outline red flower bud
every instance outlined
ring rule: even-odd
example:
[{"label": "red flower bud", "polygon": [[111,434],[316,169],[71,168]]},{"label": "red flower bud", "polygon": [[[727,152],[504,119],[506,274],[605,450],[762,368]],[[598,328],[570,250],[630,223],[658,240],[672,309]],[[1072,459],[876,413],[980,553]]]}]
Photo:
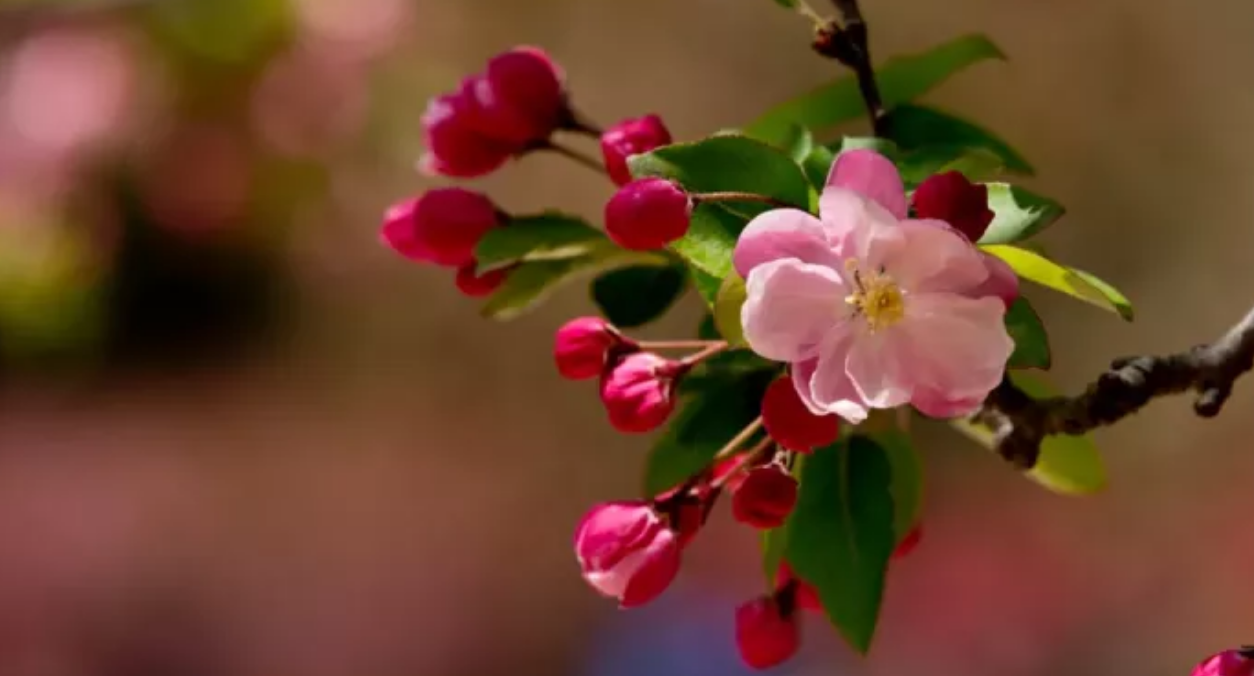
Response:
[{"label": "red flower bud", "polygon": [[795,506],[798,495],[798,485],[795,479],[776,463],[751,469],[733,495],[732,509],[735,520],[760,529],[770,529],[782,525]]},{"label": "red flower bud", "polygon": [[455,286],[465,295],[472,298],[486,297],[496,291],[504,282],[510,270],[509,268],[499,268],[487,271],[480,275],[476,273],[477,264],[473,261],[458,269],[455,278]]},{"label": "red flower bud", "polygon": [[380,235],[382,241],[399,253],[412,260],[458,267],[473,263],[475,247],[486,233],[501,224],[497,209],[487,197],[479,193],[459,188],[438,188],[412,199],[397,204],[388,209]]},{"label": "red flower bud", "polygon": [[807,610],[823,612],[822,604],[817,592],[813,586],[797,577],[792,571],[786,562],[782,562],[776,576],[776,593],[778,594],[785,590],[790,584],[794,586],[794,595],[793,600],[796,607]]},{"label": "red flower bud", "polygon": [[623,337],[616,328],[600,317],[590,316],[572,319],[556,331],[554,346],[554,355],[559,373],[565,378],[573,380],[593,378],[602,374],[612,348],[621,347],[625,350],[635,346],[633,342]]},{"label": "red flower bud", "polygon": [[527,145],[547,139],[562,121],[566,110],[566,104],[562,73],[545,52],[535,47],[517,47],[492,58],[488,63],[484,74],[475,80],[472,90],[477,109],[476,126],[484,136],[521,149]]},{"label": "red flower bud", "polygon": [[643,117],[625,120],[613,126],[601,135],[600,142],[606,168],[612,181],[621,187],[632,180],[627,164],[627,159],[632,155],[648,152],[656,148],[670,144],[673,138],[658,115],[648,115]]},{"label": "red flower bud", "polygon": [[479,112],[474,101],[469,96],[465,88],[458,92],[437,97],[431,100],[421,119],[425,151],[417,165],[423,174],[463,178],[479,177],[496,170],[520,149],[482,134],[478,129]]},{"label": "red flower bud", "polygon": [[684,369],[682,364],[651,353],[638,352],[627,355],[603,376],[600,388],[601,399],[608,413],[611,424],[620,431],[630,433],[641,433],[651,431],[663,424],[672,412],[676,403],[674,393],[676,380],[681,376]]},{"label": "red flower bud", "polygon": [[652,600],[662,593],[674,579],[680,566],[681,550],[676,536],[646,502],[639,501],[606,502],[594,507],[583,517],[576,530],[574,546],[584,579],[601,594],[618,599],[623,608],[639,606]]},{"label": "red flower bud", "polygon": [[982,184],[973,184],[960,172],[950,171],[931,176],[918,186],[913,196],[913,206],[918,219],[937,219],[945,222],[961,232],[972,242],[978,242],[994,218],[994,214],[988,207],[987,187]]},{"label": "red flower bud", "polygon": [[689,227],[693,205],[688,195],[676,183],[660,178],[646,178],[626,184],[608,202],[605,209],[605,224],[607,233],[611,239],[625,249],[636,250],[649,250],[658,249],[684,236]]},{"label": "red flower bud", "polygon": [[897,545],[892,555],[893,559],[903,558],[913,552],[917,547],[921,539],[922,531],[921,526],[917,525],[907,533],[907,534]]},{"label": "red flower bud", "polygon": [[799,648],[800,636],[797,618],[791,613],[783,613],[773,597],[762,597],[738,606],[735,615],[735,637],[739,654],[745,663],[754,669],[766,669],[779,665],[792,657]]},{"label": "red flower bud", "polygon": [[1227,650],[1210,657],[1195,667],[1190,676],[1254,676],[1254,646],[1249,646],[1244,648]]},{"label": "red flower bud", "polygon": [[762,404],[763,425],[770,436],[782,446],[788,449],[804,453],[812,452],[814,448],[826,446],[836,441],[840,430],[839,418],[835,415],[815,416],[800,398],[794,382],[789,376],[783,376],[772,383],[765,392]]}]

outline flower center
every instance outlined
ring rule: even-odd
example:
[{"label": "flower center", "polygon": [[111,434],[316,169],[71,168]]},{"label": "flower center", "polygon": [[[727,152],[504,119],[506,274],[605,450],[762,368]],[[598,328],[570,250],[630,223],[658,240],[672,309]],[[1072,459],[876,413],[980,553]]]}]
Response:
[{"label": "flower center", "polygon": [[901,290],[897,283],[881,269],[877,271],[864,272],[855,259],[848,259],[845,266],[851,274],[855,288],[854,293],[845,298],[845,302],[854,308],[855,314],[864,317],[873,332],[890,326],[901,320],[904,314],[904,298]]}]

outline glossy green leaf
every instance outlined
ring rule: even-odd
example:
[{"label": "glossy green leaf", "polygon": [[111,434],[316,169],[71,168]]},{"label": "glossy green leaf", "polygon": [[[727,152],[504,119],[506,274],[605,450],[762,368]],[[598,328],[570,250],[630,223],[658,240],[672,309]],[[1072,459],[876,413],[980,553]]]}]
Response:
[{"label": "glossy green leaf", "polygon": [[741,320],[741,309],[747,298],[747,292],[744,280],[733,271],[724,280],[713,308],[714,320],[719,332],[728,343],[733,346],[741,346],[746,344]]},{"label": "glossy green leaf", "polygon": [[896,160],[900,154],[900,149],[894,141],[884,138],[874,137],[844,136],[837,147],[837,155],[852,150],[867,149],[872,150],[892,160]]},{"label": "glossy green leaf", "polygon": [[1003,183],[987,183],[989,206],[996,216],[980,240],[979,244],[1012,244],[1032,237],[1063,216],[1066,210],[1057,202],[1034,193],[1024,188]]},{"label": "glossy green leaf", "polygon": [[[631,157],[628,163],[634,178],[661,177],[673,180],[694,193],[731,191],[764,195],[804,209],[809,207],[812,197],[812,188],[798,164],[784,151],[748,137],[727,135],[711,137],[697,142],[671,145]],[[726,203],[727,208],[741,214],[751,216],[771,207],[758,203]]]},{"label": "glossy green leaf", "polygon": [[716,299],[719,290],[723,281],[717,277],[705,272],[699,268],[690,265],[689,270],[694,287],[705,302],[707,306],[712,307]]},{"label": "glossy green leaf", "polygon": [[874,440],[856,435],[815,452],[808,460],[802,475],[799,500],[788,526],[786,558],[794,572],[803,580],[814,586],[830,620],[856,650],[866,654],[872,642],[882,600],[887,565],[896,542],[892,488],[892,468],[887,453]]},{"label": "glossy green leaf", "polygon": [[825,146],[816,145],[804,161],[803,168],[808,179],[817,191],[821,191],[825,184],[836,155],[834,151]]},{"label": "glossy green leaf", "polygon": [[1007,332],[1016,344],[1007,366],[1013,368],[1030,368],[1049,369],[1051,365],[1051,352],[1046,330],[1039,316],[1026,297],[1019,296],[1011,305],[1006,314],[1005,321]]},{"label": "glossy green leaf", "polygon": [[509,273],[501,287],[494,292],[481,309],[481,314],[486,317],[502,321],[512,319],[533,308],[563,284],[577,278],[614,267],[635,264],[665,264],[666,259],[650,253],[630,252],[613,247],[597,249],[579,257],[556,260],[540,260],[521,263]]},{"label": "glossy green leaf", "polygon": [[[767,590],[774,590],[778,574],[785,557],[789,533],[789,528],[793,515],[783,525],[762,532],[761,539],[763,571]],[[795,477],[803,477],[807,456],[803,454],[796,454],[794,458],[791,470]]]},{"label": "glossy green leaf", "polygon": [[1026,249],[1005,245],[988,245],[980,248],[1006,262],[1020,277],[1117,313],[1125,320],[1130,321],[1134,318],[1133,308],[1127,298],[1113,287],[1089,273],[1064,266]]},{"label": "glossy green leaf", "polygon": [[797,9],[799,0],[772,0],[776,4],[782,7],[789,9]]},{"label": "glossy green leaf", "polygon": [[778,145],[794,162],[802,165],[815,146],[813,137],[809,130],[799,125],[790,125],[789,129]]},{"label": "glossy green leaf", "polygon": [[933,145],[902,153],[897,162],[900,173],[909,192],[932,175],[956,170],[973,182],[986,182],[996,178],[1005,170],[1001,159],[989,151],[952,146]]},{"label": "glossy green leaf", "polygon": [[605,235],[580,218],[558,213],[551,212],[542,214],[515,218],[506,227],[496,228],[488,232],[477,245],[475,254],[480,272],[521,261],[558,260],[583,256],[595,249],[613,246]]},{"label": "glossy green leaf", "polygon": [[715,324],[713,315],[710,311],[703,315],[697,327],[697,338],[700,340],[720,340],[721,337]]},{"label": "glossy green leaf", "polygon": [[591,292],[594,300],[605,318],[620,328],[634,328],[653,321],[665,313],[685,289],[687,278],[687,268],[679,264],[667,266],[641,265],[611,270],[600,275],[592,283]]},{"label": "glossy green leaf", "polygon": [[1012,172],[1029,175],[1034,173],[1034,168],[1023,156],[1006,142],[992,133],[955,115],[928,106],[905,103],[894,108],[889,114],[885,123],[889,136],[904,152],[936,145],[960,148],[970,151],[983,151],[997,158],[1004,167]]},{"label": "glossy green leaf", "polygon": [[903,540],[920,521],[923,507],[923,468],[921,459],[908,434],[898,429],[892,429],[877,432],[871,435],[887,455],[892,471],[891,493],[893,497],[894,509],[894,531],[897,543]]},{"label": "glossy green leaf", "polygon": [[[921,53],[892,59],[877,68],[877,78],[884,103],[889,109],[920,96],[968,66],[990,59],[1004,59],[1003,53],[984,35],[972,35],[959,38]],[[847,76],[770,109],[746,128],[747,135],[773,143],[785,137],[790,126],[796,124],[817,132],[866,115],[855,77]]]},{"label": "glossy green leaf", "polygon": [[732,270],[732,257],[738,237],[748,220],[729,212],[715,204],[701,204],[694,209],[689,229],[684,237],[670,245],[671,249],[697,270],[721,282]]},{"label": "glossy green leaf", "polygon": [[[1102,458],[1091,436],[1087,434],[1081,436],[1057,435],[1046,437],[1042,442],[1040,455],[1035,467],[1024,473],[1030,478],[1050,490],[1062,494],[1082,495],[1095,493],[1104,489],[1107,484],[1107,475]],[[1057,395],[1056,391],[1040,377],[1023,372],[1011,372],[1010,379],[1026,393],[1038,399]],[[950,422],[955,429],[989,449],[993,449],[993,433],[985,426],[965,420],[957,419]]]},{"label": "glossy green leaf", "polygon": [[[656,495],[673,488],[710,465],[715,455],[725,444],[759,415],[761,398],[768,384],[776,376],[773,369],[754,368],[746,371],[731,369],[724,371],[697,373],[685,379],[681,388],[680,409],[647,457],[644,481],[645,495]],[[748,354],[746,364],[751,364],[756,355]]]}]

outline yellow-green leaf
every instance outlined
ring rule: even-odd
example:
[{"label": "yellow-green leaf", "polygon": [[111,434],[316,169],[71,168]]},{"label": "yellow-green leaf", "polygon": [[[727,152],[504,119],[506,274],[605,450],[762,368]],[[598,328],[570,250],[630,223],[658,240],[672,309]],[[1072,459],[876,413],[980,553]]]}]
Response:
[{"label": "yellow-green leaf", "polygon": [[747,297],[747,292],[744,281],[734,270],[724,279],[716,298],[713,309],[714,322],[719,332],[731,346],[741,346],[746,344],[741,320],[741,309]]},{"label": "yellow-green leaf", "polygon": [[1131,321],[1134,316],[1132,305],[1125,296],[1112,286],[1089,273],[1059,264],[1029,250],[1007,245],[987,245],[980,248],[1004,261],[1015,271],[1018,276],[1119,314],[1124,320]]}]

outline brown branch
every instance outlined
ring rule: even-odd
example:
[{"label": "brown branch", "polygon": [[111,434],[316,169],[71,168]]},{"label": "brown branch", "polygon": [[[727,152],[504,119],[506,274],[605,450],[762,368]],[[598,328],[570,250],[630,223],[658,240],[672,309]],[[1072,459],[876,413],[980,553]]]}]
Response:
[{"label": "brown branch", "polygon": [[841,18],[841,23],[831,22],[819,29],[812,44],[814,50],[825,57],[833,58],[854,71],[862,98],[866,107],[875,135],[882,137],[887,135],[887,116],[875,77],[869,46],[868,29],[857,0],[832,0]]},{"label": "brown branch", "polygon": [[1193,409],[1201,417],[1212,417],[1218,414],[1227,400],[1237,379],[1254,367],[1254,308],[1216,341],[1166,356],[1142,356],[1119,359],[1079,396],[1034,399],[1006,379],[992,392],[974,419],[994,431],[995,447],[1002,456],[1017,466],[1029,468],[1035,465],[1044,437],[1055,434],[1077,435],[1115,423],[1135,413],[1157,397],[1191,391],[1198,393]]}]

